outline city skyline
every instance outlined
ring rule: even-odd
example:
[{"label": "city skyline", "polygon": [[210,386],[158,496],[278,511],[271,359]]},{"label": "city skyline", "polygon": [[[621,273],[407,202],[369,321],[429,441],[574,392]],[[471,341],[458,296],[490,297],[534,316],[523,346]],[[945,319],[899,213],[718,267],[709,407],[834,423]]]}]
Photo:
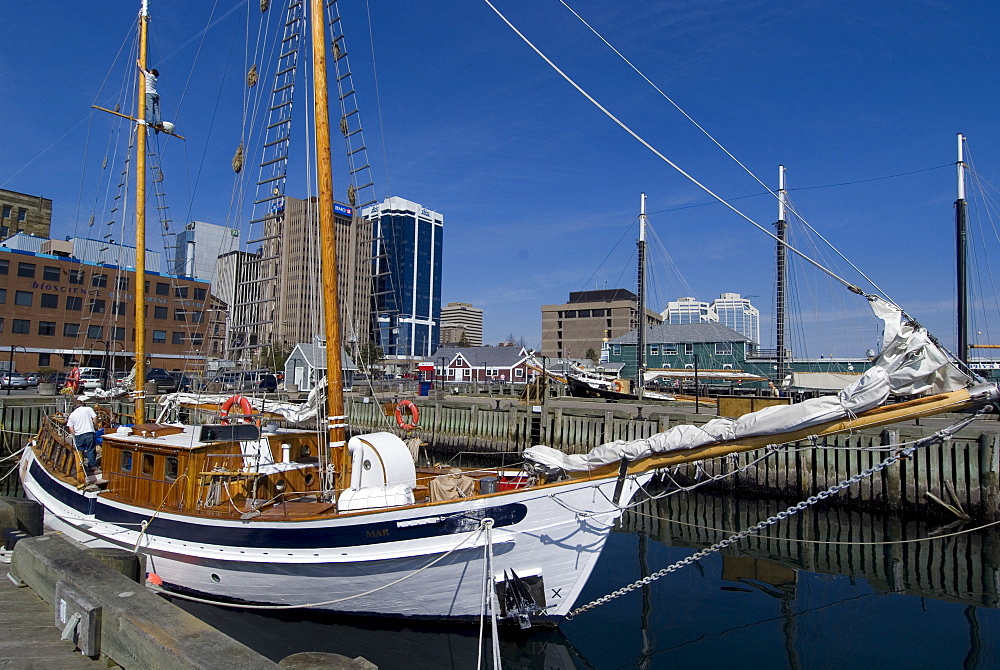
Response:
[{"label": "city skyline", "polygon": [[[765,347],[773,337],[773,242],[682,178],[574,90],[484,4],[428,4],[372,7],[380,97],[375,96],[366,13],[345,3],[342,9],[379,197],[406,197],[441,213],[451,222],[444,250],[442,302],[471,302],[484,310],[484,341],[499,342],[512,332],[537,349],[541,341],[538,305],[559,303],[569,292],[604,287],[631,288],[639,192],[646,191],[654,257],[658,241],[669,259],[650,268],[650,307],[660,310],[677,295],[716,295],[724,289],[755,297]],[[976,82],[994,80],[998,70],[990,28],[1000,9],[991,5],[963,15],[931,2],[912,2],[905,13],[887,5],[806,3],[782,9],[757,1],[735,7],[651,6],[631,1],[612,6],[588,1],[570,5],[767,184],[775,189],[778,163],[787,166],[793,206],[919,321],[954,349],[953,200],[956,132],[969,135],[970,158],[996,155],[1000,139],[991,115],[997,94]],[[70,4],[54,14],[30,3],[4,17],[12,39],[0,59],[1,187],[53,199],[53,237],[84,236],[106,139],[108,120],[89,106],[102,103],[135,63],[116,53],[138,11],[138,3],[120,2],[113,13]],[[246,3],[175,2],[169,9],[153,0],[152,63],[159,68],[163,111],[187,141],[159,139],[166,179],[176,185],[170,205],[176,230],[193,220],[243,228],[248,216],[230,211],[233,154],[239,139],[238,82],[246,77],[242,61],[230,58],[231,38]],[[497,7],[562,70],[650,144],[769,230],[778,213],[774,200],[560,4],[500,2]],[[859,316],[866,307],[799,281],[801,298],[789,305],[812,355],[862,352],[877,342],[876,326]],[[993,306],[995,289],[986,285],[972,302]],[[303,181],[289,179],[288,196],[308,197]],[[435,47],[413,59],[414,34]],[[40,81],[60,82],[58,105],[53,101]],[[996,184],[998,167],[985,164],[981,178]],[[836,270],[861,286],[860,276],[840,262]],[[802,247],[826,264],[835,255]],[[344,200],[345,182],[335,180],[335,197]],[[826,325],[835,315],[849,324],[838,329]],[[990,340],[989,324],[972,329]],[[153,249],[164,251],[153,226]],[[973,234],[989,239],[989,226]]]}]

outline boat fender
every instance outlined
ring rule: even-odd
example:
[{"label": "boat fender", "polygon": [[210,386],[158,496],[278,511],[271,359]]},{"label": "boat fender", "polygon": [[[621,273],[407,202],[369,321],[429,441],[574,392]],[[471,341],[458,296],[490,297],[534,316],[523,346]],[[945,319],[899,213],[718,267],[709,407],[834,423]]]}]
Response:
[{"label": "boat fender", "polygon": [[255,423],[250,416],[253,412],[252,406],[246,397],[239,395],[234,395],[227,399],[223,404],[220,410],[221,417],[220,422],[224,425],[228,425],[229,421],[228,417],[230,410],[238,404],[244,416],[243,423]]},{"label": "boat fender", "polygon": [[[419,420],[419,411],[416,405],[411,400],[403,400],[396,405],[395,412],[395,418],[398,425],[403,429],[409,431],[413,430],[417,427]],[[403,415],[404,411],[408,412],[410,416],[410,421],[404,420]]]}]

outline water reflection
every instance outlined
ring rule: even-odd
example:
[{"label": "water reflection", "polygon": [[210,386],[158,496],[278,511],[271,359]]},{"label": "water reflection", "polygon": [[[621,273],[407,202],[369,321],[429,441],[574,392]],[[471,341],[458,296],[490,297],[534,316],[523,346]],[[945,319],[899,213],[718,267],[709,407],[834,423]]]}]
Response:
[{"label": "water reflection", "polygon": [[[991,668],[1000,666],[1000,611],[996,610],[1000,591],[1000,534],[993,528],[958,534],[960,527],[936,527],[917,521],[830,508],[812,508],[769,529],[770,537],[754,537],[583,614],[552,632],[505,632],[501,647],[504,668],[562,669],[567,668],[670,668],[690,662],[694,667],[787,668],[881,667],[888,668],[935,667]],[[191,612],[276,661],[297,651],[331,651],[351,657],[364,656],[382,668],[474,668],[478,658],[478,631],[474,627],[340,618],[314,613],[260,614],[177,602]],[[578,604],[599,598],[787,507],[785,502],[744,500],[700,494],[683,494],[643,503],[625,515],[609,541]]]}]

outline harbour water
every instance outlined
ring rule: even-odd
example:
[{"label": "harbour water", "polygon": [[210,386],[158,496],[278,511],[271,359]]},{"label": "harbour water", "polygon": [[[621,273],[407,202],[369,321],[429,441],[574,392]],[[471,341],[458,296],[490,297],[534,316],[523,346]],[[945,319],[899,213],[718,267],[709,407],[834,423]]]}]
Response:
[{"label": "harbour water", "polygon": [[[991,668],[1000,666],[1000,525],[968,532],[969,528],[814,507],[766,530],[767,537],[752,537],[568,621],[555,631],[502,632],[501,652],[504,668],[669,668],[673,667],[808,668],[865,667],[896,668]],[[382,668],[473,668],[477,665],[479,637],[476,627],[377,620],[346,619],[305,612],[274,615],[176,601],[182,607],[275,661],[298,651],[325,651],[365,657]],[[787,506],[787,501],[736,500],[726,496],[684,493],[638,504],[610,537],[598,565],[579,602],[585,603],[659,570]]]}]

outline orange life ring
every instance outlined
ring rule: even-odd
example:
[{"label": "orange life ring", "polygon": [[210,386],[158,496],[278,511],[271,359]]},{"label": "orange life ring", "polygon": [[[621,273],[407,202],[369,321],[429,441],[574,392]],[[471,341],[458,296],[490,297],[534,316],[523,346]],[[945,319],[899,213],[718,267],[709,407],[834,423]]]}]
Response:
[{"label": "orange life ring", "polygon": [[[395,412],[395,418],[398,425],[405,430],[410,431],[417,427],[419,420],[419,411],[416,405],[411,400],[403,400],[396,405]],[[411,422],[405,422],[403,418],[403,410],[408,411],[411,417]]]},{"label": "orange life ring", "polygon": [[253,413],[253,409],[249,401],[246,397],[239,395],[234,395],[227,399],[222,406],[220,412],[222,414],[221,423],[225,425],[229,424],[228,414],[231,408],[238,404],[244,416],[243,423],[254,423],[254,420],[249,416]]},{"label": "orange life ring", "polygon": [[614,380],[613,383],[613,387],[615,391],[621,393],[624,389],[624,385],[622,381],[618,380]]}]

